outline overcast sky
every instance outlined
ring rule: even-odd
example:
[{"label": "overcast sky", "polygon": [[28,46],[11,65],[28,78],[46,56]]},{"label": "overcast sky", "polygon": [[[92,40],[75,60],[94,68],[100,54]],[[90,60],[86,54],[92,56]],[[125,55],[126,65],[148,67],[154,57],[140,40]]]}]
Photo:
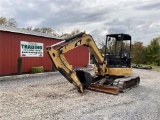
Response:
[{"label": "overcast sky", "polygon": [[126,33],[132,35],[133,41],[142,41],[145,45],[150,43],[150,39],[160,36],[160,0],[0,0],[0,16],[8,18],[15,18],[18,24],[18,27],[22,28],[31,26],[36,27],[48,27],[65,32],[70,32],[75,29],[79,29],[81,31],[85,31],[93,36],[95,39],[102,38],[109,33]]}]

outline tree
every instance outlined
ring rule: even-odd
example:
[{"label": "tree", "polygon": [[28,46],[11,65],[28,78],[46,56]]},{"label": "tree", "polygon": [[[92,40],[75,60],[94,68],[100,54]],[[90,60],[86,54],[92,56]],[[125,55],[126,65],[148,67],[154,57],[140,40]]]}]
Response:
[{"label": "tree", "polygon": [[21,29],[29,30],[33,30],[33,27],[31,25],[30,27],[24,28]]},{"label": "tree", "polygon": [[105,47],[104,46],[106,45],[105,39],[105,36],[98,36],[96,42],[97,42],[97,46],[101,49]]},{"label": "tree", "polygon": [[132,59],[132,63],[133,62],[137,64],[140,64],[142,62],[141,58],[143,46],[143,42],[135,42],[132,46],[131,55]]},{"label": "tree", "polygon": [[41,32],[43,33],[50,34],[51,34],[55,31],[51,28],[43,27],[42,29],[41,27]]},{"label": "tree", "polygon": [[60,35],[61,38],[65,38],[70,37],[70,34],[68,33],[62,33],[64,34]]},{"label": "tree", "polygon": [[0,25],[6,26],[7,24],[7,19],[3,17],[0,17]]},{"label": "tree", "polygon": [[159,65],[160,67],[160,45],[159,40],[160,42],[160,36],[159,38],[155,38],[151,41],[150,45],[147,46],[147,55],[148,63],[151,64]]},{"label": "tree", "polygon": [[140,53],[140,58],[139,62],[142,64],[147,64],[148,63],[147,56],[147,47],[146,46],[142,46],[141,55]]},{"label": "tree", "polygon": [[0,25],[10,27],[17,27],[18,26],[16,21],[15,18],[11,18],[7,19],[4,17],[0,17]]},{"label": "tree", "polygon": [[15,19],[14,18],[10,18],[9,20],[8,18],[7,25],[9,27],[17,27],[17,23]]},{"label": "tree", "polygon": [[61,35],[60,33],[59,37],[64,38],[70,37],[75,35],[81,32],[80,31],[79,29],[75,29],[70,33],[65,33],[61,31]]},{"label": "tree", "polygon": [[80,30],[79,29],[75,29],[69,34],[72,36],[76,35],[76,34],[80,33]]},{"label": "tree", "polygon": [[39,27],[35,28],[34,27],[33,31],[40,32],[41,32],[41,28],[37,28]]}]

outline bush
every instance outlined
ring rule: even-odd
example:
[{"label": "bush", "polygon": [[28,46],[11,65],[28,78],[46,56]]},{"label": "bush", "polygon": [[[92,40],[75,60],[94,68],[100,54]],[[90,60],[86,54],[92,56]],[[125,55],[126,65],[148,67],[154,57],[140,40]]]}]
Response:
[{"label": "bush", "polygon": [[32,72],[31,73],[35,74],[36,73],[40,73],[44,72],[44,70],[43,66],[38,66],[40,67],[32,67]]}]

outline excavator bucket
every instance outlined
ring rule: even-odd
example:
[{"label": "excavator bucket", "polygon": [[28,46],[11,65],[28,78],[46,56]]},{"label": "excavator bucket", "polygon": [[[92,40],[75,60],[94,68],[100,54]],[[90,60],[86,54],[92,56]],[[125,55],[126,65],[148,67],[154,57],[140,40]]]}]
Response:
[{"label": "excavator bucket", "polygon": [[76,70],[76,74],[77,76],[84,88],[88,88],[92,81],[92,77],[90,73],[82,70]]}]

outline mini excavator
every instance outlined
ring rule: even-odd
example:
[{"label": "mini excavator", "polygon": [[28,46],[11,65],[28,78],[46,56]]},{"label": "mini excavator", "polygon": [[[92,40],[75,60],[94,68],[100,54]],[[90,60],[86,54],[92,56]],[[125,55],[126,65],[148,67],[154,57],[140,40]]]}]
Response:
[{"label": "mini excavator", "polygon": [[[49,56],[55,68],[71,83],[75,86],[80,93],[84,93],[86,88],[87,89],[112,94],[119,94],[119,92],[123,92],[131,88],[139,85],[140,81],[140,77],[138,76],[132,76],[131,59],[130,52],[131,54],[131,36],[127,34],[110,34],[106,35],[106,39],[105,52],[104,54],[101,54],[94,40],[91,35],[84,33],[86,32],[82,32],[73,36],[62,40],[62,41],[47,47],[46,49]],[[92,76],[89,72],[82,70],[76,70],[72,68],[72,67],[68,62],[64,55],[67,52],[80,46],[84,46],[88,47],[94,61],[94,69],[95,75]],[[107,47],[112,43],[113,44],[111,47]]]}]

